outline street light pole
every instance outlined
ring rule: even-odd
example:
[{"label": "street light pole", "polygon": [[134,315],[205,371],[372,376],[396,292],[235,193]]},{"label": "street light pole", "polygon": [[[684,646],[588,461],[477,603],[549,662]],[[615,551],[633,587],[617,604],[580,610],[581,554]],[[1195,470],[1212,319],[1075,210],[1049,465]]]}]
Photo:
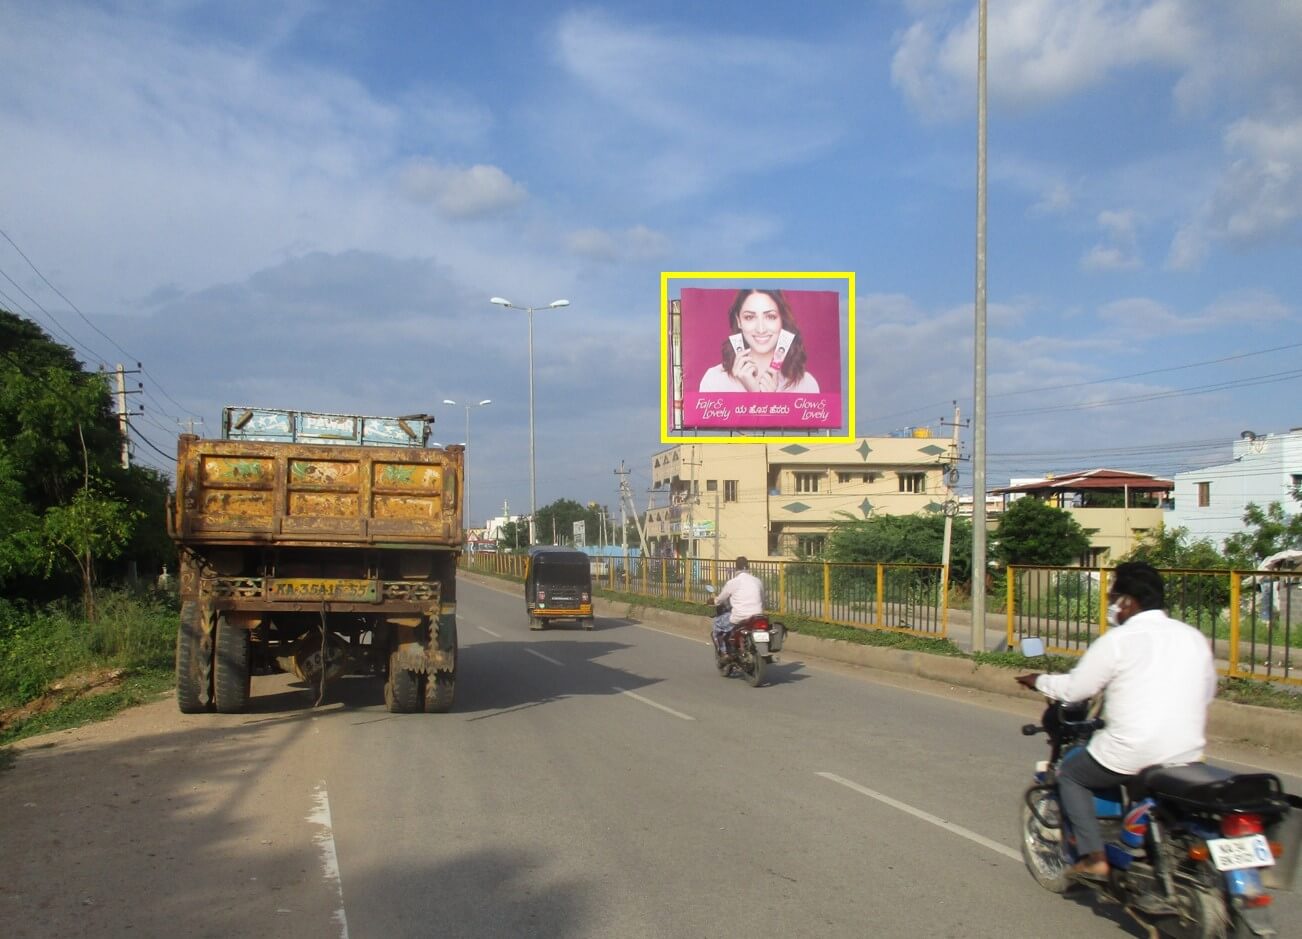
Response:
[{"label": "street light pole", "polygon": [[449,399],[443,399],[443,404],[454,406],[463,406],[465,410],[466,433],[465,438],[465,458],[463,470],[464,480],[462,496],[462,502],[463,510],[462,515],[463,529],[468,539],[469,535],[470,495],[470,476],[469,469],[470,447],[470,409],[486,406],[492,403],[492,399],[485,399],[475,403],[462,403]]},{"label": "street light pole", "polygon": [[534,403],[533,343],[533,314],[536,309],[551,309],[569,306],[569,301],[565,299],[558,299],[542,307],[524,306],[517,306],[503,297],[492,297],[489,302],[510,309],[524,310],[528,316],[528,369],[529,391],[529,458],[530,480],[530,532],[529,543],[531,547],[536,543],[536,482],[535,459]]}]

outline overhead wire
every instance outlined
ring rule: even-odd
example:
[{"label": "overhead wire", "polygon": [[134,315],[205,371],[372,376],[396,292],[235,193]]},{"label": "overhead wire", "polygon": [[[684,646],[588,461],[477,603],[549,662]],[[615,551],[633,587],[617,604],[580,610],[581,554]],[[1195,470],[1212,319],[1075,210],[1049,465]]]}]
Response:
[{"label": "overhead wire", "polygon": [[[82,343],[70,332],[47,310],[36,300],[1,267],[0,275],[42,312],[47,320],[77,348],[87,355],[91,361],[101,364],[107,364],[108,358],[102,355],[97,351]],[[7,294],[0,291],[7,303],[18,308],[29,320],[35,321],[35,317],[24,307]]]},{"label": "overhead wire", "polygon": [[[1195,362],[1129,373],[1100,379],[992,393],[986,397],[993,399],[1029,394],[1035,394],[1131,380],[1152,375],[1221,364],[1302,347],[1302,341]],[[883,421],[896,417],[908,416],[951,404],[954,399],[946,400],[881,415],[867,415],[866,420]],[[961,396],[959,400],[970,401],[972,396]]]},{"label": "overhead wire", "polygon": [[[96,325],[65,295],[49,280],[4,229],[0,229],[0,235],[28,265],[46,286],[65,302],[88,326],[106,340],[129,360],[139,362],[137,358],[125,349],[110,336]],[[64,334],[85,351],[91,351],[80,345],[71,333],[58,324],[53,316],[5,273],[1,268],[0,273],[42,310],[51,321],[56,323]],[[168,401],[183,412],[187,411],[185,407],[175,400],[155,377],[140,363],[140,371],[149,378]],[[163,412],[174,419],[179,420],[175,415],[168,414],[161,404],[155,401]],[[92,352],[107,366],[108,359]]]}]

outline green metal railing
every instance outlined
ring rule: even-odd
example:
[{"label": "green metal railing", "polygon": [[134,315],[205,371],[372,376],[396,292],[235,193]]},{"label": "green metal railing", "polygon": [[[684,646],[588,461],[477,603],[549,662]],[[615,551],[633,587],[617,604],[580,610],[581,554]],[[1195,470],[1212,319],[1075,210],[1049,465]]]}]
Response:
[{"label": "green metal railing", "polygon": [[[1192,625],[1209,638],[1221,672],[1228,677],[1302,684],[1302,572],[1162,569],[1168,614]],[[1008,567],[1006,574],[1005,614],[1008,647],[1012,648],[1022,637],[1042,637],[1051,652],[1080,655],[1092,640],[1107,630],[1108,587],[1112,568]]]},{"label": "green metal railing", "polygon": [[[895,631],[946,639],[948,626],[947,581],[941,564],[848,564],[814,561],[751,561],[750,570],[764,582],[766,603],[775,615],[794,615],[852,627]],[[617,557],[592,557],[594,587],[634,595],[710,604],[709,586],[719,589],[735,572],[733,563],[708,559]],[[524,579],[524,555],[482,553],[461,556],[465,569]]]}]

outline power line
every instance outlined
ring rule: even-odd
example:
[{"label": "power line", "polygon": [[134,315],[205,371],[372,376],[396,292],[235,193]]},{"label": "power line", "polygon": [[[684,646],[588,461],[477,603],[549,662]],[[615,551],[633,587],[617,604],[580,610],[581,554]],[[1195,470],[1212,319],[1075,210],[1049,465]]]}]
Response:
[{"label": "power line", "polygon": [[1126,404],[1213,393],[1219,391],[1279,382],[1302,377],[1302,370],[1295,370],[1214,384],[1139,395],[1127,396],[1082,404],[1050,406],[1003,412],[990,415],[994,417],[1008,417],[1102,408]]},{"label": "power line", "polygon": [[[0,273],[8,282],[41,311],[53,326],[60,332],[69,339],[72,344],[89,356],[92,361],[107,364],[108,359],[96,351],[83,344],[71,333],[63,327],[61,323],[6,272],[0,267]],[[3,294],[7,302],[16,307],[30,320],[35,321],[35,317],[26,309],[6,294]]]},{"label": "power line", "polygon": [[128,427],[131,432],[138,441],[143,443],[170,463],[175,461],[175,455],[166,453],[154,444],[138,430],[135,426],[128,422]]},{"label": "power line", "polygon": [[[53,284],[49,280],[4,230],[0,228],[0,237],[4,238],[44,283],[58,296],[93,330],[109,342],[129,360],[139,360],[126,350],[111,337],[88,319],[82,311]],[[174,400],[158,380],[144,368],[143,364],[138,364],[141,370],[158,388],[161,393],[176,407],[185,412],[185,408]],[[54,317],[33,299],[32,301],[54,322]],[[72,338],[70,333],[63,329],[65,334]],[[101,357],[101,361],[107,364],[107,359]],[[24,295],[32,299],[24,290]],[[22,290],[15,282],[14,286]],[[177,419],[173,414],[168,416]],[[6,279],[12,280],[5,274]]]},{"label": "power line", "polygon": [[[1123,375],[1082,382],[1070,383],[988,394],[989,398],[998,398],[1091,386],[1093,385],[1132,380],[1136,378],[1157,374],[1219,364],[1302,347],[1302,343],[1292,343],[1284,345],[1196,362],[1131,373]],[[884,421],[896,417],[902,417],[919,413],[947,405],[951,401],[942,401],[886,414],[865,416],[867,420]]]}]

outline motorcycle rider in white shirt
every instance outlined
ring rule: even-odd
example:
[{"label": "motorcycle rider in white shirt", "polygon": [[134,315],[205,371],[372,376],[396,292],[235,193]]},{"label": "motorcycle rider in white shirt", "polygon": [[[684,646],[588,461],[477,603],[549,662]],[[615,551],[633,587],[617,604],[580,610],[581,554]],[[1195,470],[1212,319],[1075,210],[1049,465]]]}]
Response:
[{"label": "motorcycle rider in white shirt", "polygon": [[1016,677],[1017,682],[1061,702],[1074,703],[1106,693],[1102,715],[1106,726],[1093,734],[1087,748],[1077,750],[1062,761],[1057,778],[1061,805],[1075,834],[1078,860],[1068,873],[1078,879],[1107,880],[1109,870],[1094,803],[1094,793],[1122,785],[1151,765],[1202,761],[1207,711],[1217,689],[1217,677],[1208,640],[1195,628],[1164,614],[1164,587],[1159,571],[1142,561],[1118,564],[1109,591],[1109,621],[1114,627],[1094,641],[1071,673],[1055,675],[1036,673]]},{"label": "motorcycle rider in white shirt", "polygon": [[730,604],[730,609],[725,609],[714,618],[712,636],[717,653],[724,656],[723,638],[733,626],[763,612],[763,585],[759,578],[750,573],[748,559],[740,555],[735,562],[736,574],[728,580],[715,598],[716,609],[722,608],[726,604]]}]

